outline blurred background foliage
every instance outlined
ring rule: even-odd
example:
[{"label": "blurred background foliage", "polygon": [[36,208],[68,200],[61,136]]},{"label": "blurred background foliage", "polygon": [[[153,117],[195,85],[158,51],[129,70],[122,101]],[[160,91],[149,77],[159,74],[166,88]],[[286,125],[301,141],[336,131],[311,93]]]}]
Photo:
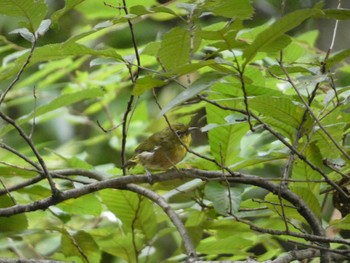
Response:
[{"label": "blurred background foliage", "polygon": [[[278,140],[256,123],[257,129],[255,133],[250,132],[246,117],[238,113],[230,113],[197,98],[198,93],[225,106],[244,110],[242,87],[233,64],[243,65],[248,60],[244,74],[252,110],[292,143],[304,109],[290,86],[274,76],[284,76],[276,62],[280,50],[284,51],[283,59],[306,98],[318,82],[324,84],[313,106],[338,142],[346,138],[348,127],[346,100],[349,86],[347,53],[332,57],[331,63],[343,108],[336,106],[326,117],[321,114],[336,100],[327,78],[318,70],[332,39],[334,19],[319,19],[316,14],[305,13],[305,18],[293,24],[300,16],[295,16],[287,37],[278,23],[277,30],[281,37],[263,47],[247,52],[252,43],[282,17],[302,9],[314,7],[319,1],[285,1],[275,0],[235,1],[235,7],[228,1],[209,1],[183,1],[127,0],[128,16],[123,13],[121,1],[75,0],[47,0],[41,8],[52,23],[48,31],[38,39],[31,62],[0,108],[15,120],[29,133],[34,125],[33,140],[50,169],[77,168],[103,171],[109,176],[120,175],[122,134],[121,125],[131,93],[138,96],[129,125],[126,154],[129,158],[140,141],[167,125],[160,113],[166,113],[172,122],[184,122],[204,129],[193,134],[193,148],[199,153],[210,156],[232,169],[262,176],[280,178],[289,150]],[[166,216],[149,201],[130,192],[106,190],[99,193],[64,202],[45,211],[1,218],[0,257],[49,258],[82,262],[156,262],[178,262],[185,259],[179,237]],[[182,217],[200,254],[207,260],[223,259],[240,260],[252,255],[260,260],[268,260],[291,248],[285,237],[273,238],[266,234],[258,235],[246,226],[225,216],[229,206],[242,218],[254,218],[254,223],[265,228],[283,228],[284,222],[272,204],[280,201],[264,190],[236,185],[229,188],[232,192],[227,200],[227,186],[217,183],[206,184],[198,180],[184,182],[179,181],[156,184],[153,189],[164,195]],[[0,90],[5,90],[17,74],[26,57],[23,53],[31,47],[31,43],[11,31],[23,27],[23,19],[0,10]],[[324,158],[335,160],[341,164],[348,163],[320,131],[312,131],[314,123],[310,120],[305,125],[305,134],[310,135],[310,141],[302,141],[300,148],[305,147],[305,155],[322,168]],[[35,172],[20,168],[28,164],[2,148],[0,173],[6,185],[10,186],[34,176]],[[298,185],[292,189],[301,195],[304,189],[310,194],[306,201],[317,216],[326,211],[323,219],[329,223],[333,209],[332,204],[318,193],[323,186],[309,183],[306,190]],[[34,157],[28,146],[6,122],[0,121],[0,140],[30,158]],[[19,203],[29,203],[51,195],[46,181],[14,192],[14,196]],[[134,88],[126,64],[135,72],[135,54],[127,19],[131,19],[141,60],[140,76]],[[321,176],[297,160],[292,175],[293,179],[321,180]],[[341,22],[333,53],[349,46],[348,18],[344,18]],[[189,155],[179,167],[192,167],[210,170],[219,168],[204,159]],[[294,220],[290,226],[293,231],[299,232],[305,221],[293,210],[285,212]],[[63,180],[59,183],[61,190],[79,187],[78,183]],[[151,88],[156,88],[155,93],[164,111],[158,109]],[[3,194],[1,207],[11,206],[10,200]],[[325,1],[324,8],[336,8],[334,1]],[[251,198],[262,198],[267,202],[255,203]],[[4,1],[3,5],[17,5],[12,1]],[[331,171],[327,171],[333,179],[340,179]],[[184,87],[190,87],[190,95],[184,92]],[[97,122],[105,129],[110,131],[105,134]],[[349,3],[344,3],[343,7],[350,7]]]}]

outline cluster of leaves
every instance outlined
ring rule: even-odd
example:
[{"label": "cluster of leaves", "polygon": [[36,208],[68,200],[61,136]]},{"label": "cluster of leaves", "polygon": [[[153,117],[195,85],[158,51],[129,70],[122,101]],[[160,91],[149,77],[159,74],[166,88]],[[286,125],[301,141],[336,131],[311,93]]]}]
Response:
[{"label": "cluster of leaves", "polygon": [[[187,258],[181,237],[167,214],[151,200],[130,190],[107,189],[109,185],[93,188],[97,181],[123,176],[120,166],[141,138],[167,124],[161,116],[172,122],[184,122],[201,127],[207,138],[197,140],[180,168],[192,168],[223,173],[208,183],[199,179],[164,180],[148,187],[163,198],[182,219],[197,253],[204,260],[241,260],[253,256],[260,260],[276,258],[289,249],[288,242],[303,248],[318,240],[311,238],[311,234],[319,235],[313,227],[317,224],[342,230],[349,229],[349,220],[344,211],[342,220],[332,218],[333,206],[329,201],[329,190],[348,193],[345,187],[333,184],[348,175],[350,158],[347,152],[350,115],[348,108],[349,81],[335,81],[350,70],[348,64],[341,62],[350,55],[349,49],[329,56],[314,47],[319,32],[311,31],[293,34],[303,23],[313,19],[346,20],[350,18],[349,9],[323,9],[322,5],[291,12],[278,19],[247,26],[254,14],[254,6],[247,0],[217,0],[159,3],[153,0],[106,3],[102,1],[67,0],[63,8],[50,13],[45,0],[1,0],[0,14],[18,27],[12,31],[31,43],[31,49],[8,34],[0,35],[1,79],[0,177],[3,188],[0,192],[0,258],[47,258],[65,261],[86,262],[178,262]],[[54,197],[47,176],[52,176],[59,191],[66,192],[90,188],[74,199]],[[255,176],[281,187],[281,192],[260,190]],[[58,199],[45,210],[19,214],[16,209],[28,205],[27,212],[41,209],[35,202]],[[298,198],[299,206],[284,199],[282,188]],[[320,222],[312,222],[299,210],[306,207]],[[67,29],[66,19],[72,25],[78,13],[81,17],[79,24]],[[240,184],[230,182],[230,176],[240,177],[236,172],[243,176]],[[336,249],[349,243],[341,242],[331,245]],[[49,34],[62,35],[53,41]],[[47,174],[38,156],[47,165]]]}]

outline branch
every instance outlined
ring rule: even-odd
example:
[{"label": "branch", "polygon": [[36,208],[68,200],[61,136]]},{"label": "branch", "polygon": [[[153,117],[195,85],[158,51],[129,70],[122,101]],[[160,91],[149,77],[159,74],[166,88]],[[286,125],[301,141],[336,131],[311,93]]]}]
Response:
[{"label": "branch", "polygon": [[0,96],[0,105],[2,104],[7,94],[14,86],[19,80],[24,71],[24,70],[28,65],[29,64],[31,59],[36,45],[37,39],[34,33],[33,35],[34,39],[28,56],[26,60],[20,69],[15,78],[6,89]]},{"label": "branch", "polygon": [[[179,174],[177,170],[170,170],[166,172],[152,175],[153,182],[168,181],[174,179],[200,178],[203,180],[227,180],[233,183],[240,183],[257,186],[263,188],[276,195],[280,194],[281,197],[288,201],[296,207],[299,214],[303,216],[310,226],[314,235],[322,238],[326,237],[324,229],[322,227],[320,220],[300,197],[288,189],[280,189],[279,185],[265,180],[258,176],[244,174],[237,172],[228,173],[223,177],[222,171],[208,171],[193,169],[181,169]],[[15,206],[0,209],[0,216],[9,216],[26,212],[34,211],[47,208],[69,199],[75,198],[104,189],[108,188],[123,189],[127,189],[129,183],[147,183],[148,179],[147,175],[131,175],[129,176],[122,176],[117,178],[109,179],[83,186],[81,188],[64,191],[60,195],[52,196],[24,205],[13,205]],[[327,250],[331,241],[325,240],[319,244]],[[328,258],[322,262],[329,262]],[[75,175],[79,174],[77,169]]]},{"label": "branch", "polygon": [[125,187],[126,189],[137,193],[142,195],[146,197],[161,207],[161,209],[165,212],[176,227],[183,241],[185,249],[189,258],[196,258],[196,252],[194,246],[186,229],[178,215],[175,212],[171,207],[165,200],[163,197],[152,191],[146,188],[133,184],[130,184]]},{"label": "branch", "polygon": [[[126,110],[123,117],[122,136],[121,158],[122,164],[123,175],[126,175],[126,169],[125,165],[126,161],[125,151],[126,147],[126,143],[128,128],[128,116],[131,111],[133,102],[134,100],[134,95],[130,95]],[[137,69],[135,74],[132,73],[131,64],[128,65],[129,72],[130,74],[131,80],[134,86],[139,75],[139,69],[141,65],[141,62],[135,36],[133,26],[130,19],[127,19],[131,35],[131,38],[137,63]],[[123,6],[121,7],[124,11],[126,15],[128,15],[128,11],[126,3],[126,0],[123,0]]]},{"label": "branch", "polygon": [[67,261],[48,260],[38,259],[24,259],[4,258],[0,258],[0,262],[3,263],[63,263]]},{"label": "branch", "polygon": [[45,175],[48,180],[53,195],[55,195],[59,194],[59,190],[57,189],[49,172],[44,161],[39,152],[36,148],[34,144],[31,139],[24,131],[16,122],[16,121],[11,118],[0,111],[0,117],[5,121],[14,127],[31,149],[40,164],[43,171]]},{"label": "branch", "polygon": [[341,153],[349,160],[350,160],[350,156],[335,140],[332,136],[321,123],[320,121],[304,98],[294,83],[290,76],[288,72],[281,61],[278,61],[279,64],[282,70],[286,76],[287,78],[288,83],[290,83],[296,93],[310,114],[319,127],[332,142]]},{"label": "branch", "polygon": [[[147,175],[132,175],[109,179],[108,179],[81,187],[81,188],[69,190],[62,192],[60,196],[56,197],[51,196],[47,198],[25,205],[18,205],[11,207],[0,209],[0,216],[9,216],[20,213],[44,209],[68,199],[75,198],[107,188],[125,189],[129,183],[147,183],[148,181]],[[180,174],[175,170],[170,170],[166,172],[152,175],[155,182],[166,181],[177,179],[199,178],[203,180],[228,180],[232,182],[254,185],[265,189],[277,195],[279,191],[279,185],[265,180],[259,176],[251,175],[247,175],[237,172],[233,172],[233,175],[227,173],[223,179],[222,171],[209,171],[194,169],[180,169]],[[287,189],[282,189],[281,196],[295,206],[300,214],[308,221],[315,235],[324,236],[324,231],[317,216],[316,216],[298,195]],[[75,174],[78,175],[80,170],[76,170]]]}]

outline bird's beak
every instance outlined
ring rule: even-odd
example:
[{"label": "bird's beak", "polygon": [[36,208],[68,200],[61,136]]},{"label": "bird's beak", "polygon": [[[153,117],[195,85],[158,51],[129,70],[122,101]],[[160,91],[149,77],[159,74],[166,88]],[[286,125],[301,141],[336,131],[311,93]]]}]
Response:
[{"label": "bird's beak", "polygon": [[200,128],[198,127],[190,127],[189,126],[188,131],[191,132],[195,130],[200,130]]}]

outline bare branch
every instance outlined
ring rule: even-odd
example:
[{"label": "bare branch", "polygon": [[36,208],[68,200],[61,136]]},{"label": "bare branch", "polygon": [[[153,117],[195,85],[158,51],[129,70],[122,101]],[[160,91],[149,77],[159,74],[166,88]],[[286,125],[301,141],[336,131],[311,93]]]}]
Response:
[{"label": "bare branch", "polygon": [[26,60],[20,69],[15,78],[6,89],[1,95],[0,93],[0,106],[3,102],[7,94],[14,86],[19,80],[25,69],[28,65],[29,64],[33,54],[34,50],[36,46],[37,39],[34,33],[33,36],[34,40],[33,40],[31,48],[29,52],[29,54]]},{"label": "bare branch", "polygon": [[187,255],[191,258],[195,258],[196,256],[196,252],[194,246],[186,229],[178,215],[175,212],[171,207],[164,199],[163,197],[152,191],[146,188],[133,184],[128,184],[125,188],[129,190],[137,193],[142,195],[146,197],[161,207],[164,212],[165,212],[176,227],[183,241],[184,245]]},{"label": "bare branch", "polygon": [[0,111],[0,117],[14,127],[31,149],[40,164],[43,171],[46,177],[47,178],[51,188],[52,194],[55,195],[59,194],[59,190],[57,189],[49,172],[43,159],[33,143],[31,139],[24,131],[16,122],[16,121],[11,118]]}]

